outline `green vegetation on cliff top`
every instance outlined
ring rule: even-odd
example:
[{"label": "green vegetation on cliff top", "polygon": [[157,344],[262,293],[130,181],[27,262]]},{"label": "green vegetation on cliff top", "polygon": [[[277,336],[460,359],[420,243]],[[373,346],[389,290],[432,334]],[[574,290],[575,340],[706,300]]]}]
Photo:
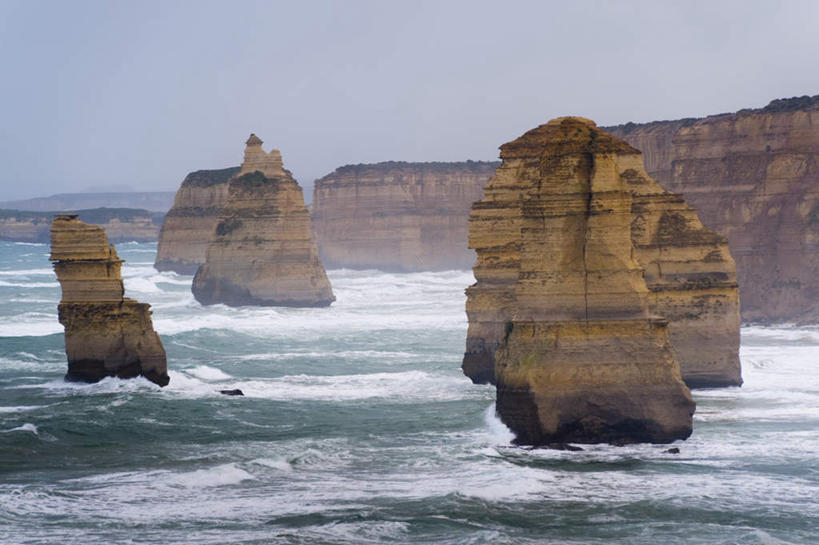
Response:
[{"label": "green vegetation on cliff top", "polygon": [[215,185],[227,183],[232,176],[239,172],[240,167],[230,167],[228,168],[212,170],[200,170],[189,173],[186,177],[182,184],[183,187],[209,187]]},{"label": "green vegetation on cliff top", "polygon": [[453,171],[459,171],[468,170],[474,172],[488,171],[493,170],[500,165],[500,161],[476,161],[469,160],[458,162],[420,162],[390,161],[366,164],[367,163],[353,164],[345,165],[337,168],[334,172],[323,177],[321,180],[339,175],[348,174],[354,174],[359,175],[368,171],[387,172],[394,170],[409,169],[435,173],[449,173]]},{"label": "green vegetation on cliff top", "polygon": [[805,96],[771,100],[769,104],[761,108],[752,108],[742,109],[734,113],[722,113],[699,118],[685,118],[677,120],[662,120],[643,123],[636,123],[630,122],[620,125],[601,127],[604,131],[618,131],[624,134],[629,134],[635,130],[673,124],[679,127],[686,127],[704,119],[721,118],[725,116],[740,116],[764,113],[765,114],[790,112],[810,109],[819,106],[819,95],[812,96],[804,95]]}]

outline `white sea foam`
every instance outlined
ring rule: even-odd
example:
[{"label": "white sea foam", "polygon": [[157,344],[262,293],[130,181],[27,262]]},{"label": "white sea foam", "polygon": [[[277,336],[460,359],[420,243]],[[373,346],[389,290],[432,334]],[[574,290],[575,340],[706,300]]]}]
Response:
[{"label": "white sea foam", "polygon": [[204,365],[200,365],[195,367],[184,370],[184,373],[191,375],[194,377],[207,381],[211,381],[228,380],[232,378],[230,375],[217,368]]},{"label": "white sea foam", "polygon": [[202,469],[184,473],[174,474],[166,478],[166,484],[175,485],[192,488],[198,488],[234,485],[247,480],[257,480],[254,476],[248,472],[236,466],[236,463],[229,463],[206,469]]},{"label": "white sea foam", "polygon": [[29,406],[0,406],[0,413],[13,413],[30,411],[39,409],[49,406],[47,405],[33,405]]},{"label": "white sea foam", "polygon": [[53,269],[49,268],[39,268],[37,269],[22,269],[4,270],[0,271],[0,276],[54,276],[55,274]]},{"label": "white sea foam", "polygon": [[286,459],[280,458],[260,458],[258,459],[253,459],[250,463],[261,465],[270,468],[282,471],[289,472],[293,472],[293,467]]},{"label": "white sea foam", "polygon": [[50,314],[35,312],[29,312],[13,316],[0,322],[0,337],[41,336],[50,335],[63,332],[63,326],[58,322],[55,304],[54,314]]},{"label": "white sea foam", "polygon": [[59,287],[59,283],[55,280],[54,282],[27,282],[23,281],[17,282],[12,282],[0,280],[0,287],[11,287],[32,288]]},{"label": "white sea foam", "polygon": [[496,406],[493,402],[486,410],[484,413],[484,421],[492,439],[497,444],[509,444],[515,439],[515,435],[498,417],[496,413]]},{"label": "white sea foam", "polygon": [[126,293],[138,292],[141,293],[161,293],[162,291],[160,287],[156,285],[156,283],[147,278],[139,277],[125,277],[124,281]]},{"label": "white sea foam", "polygon": [[240,355],[234,358],[241,361],[270,361],[285,360],[297,358],[313,358],[317,359],[330,357],[348,360],[375,361],[393,360],[408,361],[428,361],[432,359],[446,359],[452,357],[452,354],[442,353],[437,354],[417,353],[404,351],[374,350],[328,350],[324,351],[302,350],[303,351],[274,352]]},{"label": "white sea foam", "polygon": [[132,379],[122,379],[115,377],[106,377],[95,383],[73,382],[60,379],[34,384],[27,384],[24,388],[39,388],[63,395],[79,395],[83,396],[119,393],[155,392],[160,391],[160,387],[140,376]]},{"label": "white sea foam", "polygon": [[23,432],[29,432],[35,435],[39,435],[38,428],[35,424],[31,423],[24,423],[23,425],[7,430],[0,430],[0,432],[5,433],[9,433],[18,431]]}]

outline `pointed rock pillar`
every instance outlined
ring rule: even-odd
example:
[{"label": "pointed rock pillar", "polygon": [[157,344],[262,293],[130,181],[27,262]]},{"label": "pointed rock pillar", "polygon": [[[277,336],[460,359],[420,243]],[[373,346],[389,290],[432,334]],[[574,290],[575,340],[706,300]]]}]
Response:
[{"label": "pointed rock pillar", "polygon": [[221,211],[207,248],[205,263],[199,267],[192,285],[193,296],[202,304],[314,307],[329,306],[335,299],[312,236],[310,220],[301,189],[288,170],[284,169],[280,152],[276,150],[266,153],[259,138],[252,134],[246,143],[245,160],[238,174],[229,181],[227,200]]}]

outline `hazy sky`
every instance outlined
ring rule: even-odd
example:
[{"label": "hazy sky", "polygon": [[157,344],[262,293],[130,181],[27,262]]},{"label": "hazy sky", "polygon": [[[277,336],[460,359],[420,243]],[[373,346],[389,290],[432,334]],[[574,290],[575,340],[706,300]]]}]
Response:
[{"label": "hazy sky", "polygon": [[633,2],[395,1],[281,2],[223,1],[0,1],[0,200],[83,190],[95,186],[130,186],[136,190],[174,190],[189,170],[239,165],[246,137],[251,131],[282,151],[285,164],[310,194],[313,180],[344,164],[389,160],[432,161],[497,158],[497,146],[558,115],[582,115],[602,124],[697,116],[765,105],[773,98],[819,94],[819,1],[659,1]]}]

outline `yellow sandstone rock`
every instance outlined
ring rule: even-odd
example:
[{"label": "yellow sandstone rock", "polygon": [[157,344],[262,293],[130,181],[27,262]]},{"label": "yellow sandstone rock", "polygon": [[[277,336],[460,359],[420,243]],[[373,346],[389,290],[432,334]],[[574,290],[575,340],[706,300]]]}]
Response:
[{"label": "yellow sandstone rock", "polygon": [[[498,414],[523,444],[576,442],[666,442],[688,437],[695,404],[681,378],[679,364],[671,344],[667,319],[657,315],[651,287],[646,281],[640,249],[634,244],[635,202],[640,203],[633,186],[651,182],[636,170],[639,153],[627,144],[597,129],[593,122],[580,118],[559,118],[530,131],[500,148],[503,162],[486,187],[484,199],[474,204],[470,219],[470,245],[477,250],[476,283],[467,290],[468,346],[483,359],[464,358],[465,372],[474,362],[487,379],[496,380]],[[663,260],[649,244],[642,259],[653,262]],[[653,226],[662,213],[651,210],[644,222]]]},{"label": "yellow sandstone rock", "polygon": [[238,167],[217,170],[200,170],[188,174],[175,195],[174,204],[165,217],[159,236],[155,268],[160,271],[172,271],[182,274],[194,274],[200,265],[204,263],[208,243],[218,221],[221,210],[227,200],[229,180],[239,171]]},{"label": "yellow sandstone rock", "polygon": [[263,152],[259,138],[252,134],[247,143],[244,162],[239,173],[230,180],[227,201],[223,206],[207,247],[205,263],[199,267],[193,282],[192,291],[197,300],[204,304],[222,303],[235,306],[246,305],[311,307],[330,305],[335,298],[311,235],[310,219],[303,200],[302,190],[289,172],[283,169],[280,151]]},{"label": "yellow sandstone rock", "polygon": [[[590,138],[600,138],[617,151],[614,159],[596,158],[595,173],[600,178],[604,161],[609,185],[619,184],[629,195],[630,247],[621,250],[632,254],[648,292],[647,299],[651,314],[668,320],[671,340],[685,381],[691,387],[712,387],[738,385],[742,383],[738,356],[739,336],[739,304],[734,264],[724,238],[702,226],[695,211],[679,196],[664,190],[646,174],[638,150],[598,129],[589,121],[571,121],[593,127]],[[542,187],[545,182],[538,177],[552,176],[548,167],[549,158],[543,155],[541,170],[525,169],[504,163],[485,189],[486,199],[474,206],[470,226],[470,246],[478,250],[479,257],[474,271],[478,282],[467,290],[468,335],[463,367],[465,373],[476,382],[493,382],[495,371],[494,354],[503,335],[505,324],[519,311],[519,284],[531,284],[530,274],[520,263],[520,241],[531,235],[532,230],[521,223],[523,212],[532,207],[533,187]],[[504,146],[503,150],[516,150],[528,145],[526,152],[535,156],[539,150],[530,138],[521,143],[516,141]],[[579,287],[564,284],[559,298],[565,298]],[[548,206],[558,210],[567,204],[553,197]],[[548,144],[548,149],[562,151],[570,144]],[[549,260],[549,246],[541,246],[544,262]],[[623,279],[623,287],[634,285],[634,278]],[[542,235],[546,237],[563,236],[556,232]]]},{"label": "yellow sandstone rock", "polygon": [[150,306],[125,297],[121,271],[121,261],[102,228],[80,222],[75,214],[56,215],[51,226],[51,259],[62,289],[62,299],[59,305],[59,321],[64,325],[68,370],[67,379],[95,382],[107,376],[126,378],[142,375],[161,386],[168,385],[166,357],[161,341],[152,326]]},{"label": "yellow sandstone rock", "polygon": [[743,320],[751,322],[819,322],[819,182],[819,96],[774,100],[767,107],[694,119],[623,125],[606,129],[642,151],[647,173],[668,189],[681,194],[696,210],[703,223],[727,238],[735,261],[741,297]]}]

